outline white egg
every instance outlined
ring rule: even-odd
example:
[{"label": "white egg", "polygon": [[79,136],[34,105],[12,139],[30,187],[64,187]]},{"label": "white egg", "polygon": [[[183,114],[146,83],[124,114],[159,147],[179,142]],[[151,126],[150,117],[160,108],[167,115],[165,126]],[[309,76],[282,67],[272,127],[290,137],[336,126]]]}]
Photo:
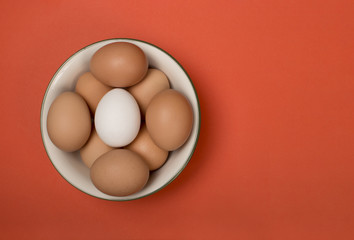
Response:
[{"label": "white egg", "polygon": [[106,93],[99,102],[95,114],[95,124],[96,132],[103,142],[112,147],[122,147],[127,145],[133,141],[138,134],[141,122],[140,110],[136,101],[132,95],[127,91],[123,89],[115,88]]}]

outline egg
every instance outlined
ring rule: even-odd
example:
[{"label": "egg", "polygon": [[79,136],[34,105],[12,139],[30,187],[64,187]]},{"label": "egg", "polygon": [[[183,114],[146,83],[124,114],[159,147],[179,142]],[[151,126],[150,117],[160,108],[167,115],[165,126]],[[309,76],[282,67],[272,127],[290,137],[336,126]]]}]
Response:
[{"label": "egg", "polygon": [[95,129],[93,128],[90,136],[87,142],[80,150],[80,155],[83,162],[86,166],[90,168],[96,159],[105,153],[115,149],[105,144],[99,137]]},{"label": "egg", "polygon": [[132,95],[127,91],[116,87],[105,94],[100,101],[97,107],[94,120],[97,133],[104,143],[112,147],[122,147],[127,145],[132,142],[139,132],[141,121],[140,111],[137,103]]},{"label": "egg", "polygon": [[168,89],[157,94],[151,101],[146,112],[146,123],[147,129],[151,137],[159,147],[168,151],[172,151],[182,146],[189,136],[191,132],[193,124],[193,113],[192,108],[187,98],[179,92],[172,89]]},{"label": "egg", "polygon": [[149,167],[150,172],[159,168],[166,162],[168,154],[168,151],[162,149],[156,145],[149,135],[149,134],[146,128],[145,123],[141,128],[137,136],[133,142],[127,146],[126,145],[126,149],[128,149],[137,153],[143,158]]},{"label": "egg", "polygon": [[53,143],[55,145],[60,149],[67,152],[73,152],[81,148],[89,138],[91,130],[91,118],[89,109],[85,101],[79,94],[72,92],[64,92],[57,97],[50,106],[47,117],[47,129],[49,137]]},{"label": "egg", "polygon": [[93,113],[94,114],[99,101],[106,93],[112,89],[112,88],[104,84],[96,79],[90,72],[87,72],[82,75],[79,78],[76,84],[75,91],[82,96],[88,105],[90,109],[91,113]]},{"label": "egg", "polygon": [[127,89],[134,97],[136,100],[140,108],[142,115],[145,116],[146,110],[148,105],[153,97],[158,93],[162,91],[170,88],[170,85],[167,76],[161,71],[157,69],[155,69],[149,68],[145,77],[140,82],[133,86]]},{"label": "egg", "polygon": [[137,46],[131,43],[125,42],[114,42],[116,43],[111,43],[104,46],[95,52],[91,59],[90,64],[90,68],[93,75],[99,80],[105,84],[112,87],[128,87],[133,85],[137,83],[142,80],[146,73],[148,68],[148,62],[144,52]]},{"label": "egg", "polygon": [[144,187],[148,180],[149,176],[149,169],[147,165],[144,161],[138,154],[126,149],[117,149],[106,153],[101,156],[95,161],[90,170],[90,175],[92,182],[98,190],[106,194],[114,196],[126,196],[139,191]]}]

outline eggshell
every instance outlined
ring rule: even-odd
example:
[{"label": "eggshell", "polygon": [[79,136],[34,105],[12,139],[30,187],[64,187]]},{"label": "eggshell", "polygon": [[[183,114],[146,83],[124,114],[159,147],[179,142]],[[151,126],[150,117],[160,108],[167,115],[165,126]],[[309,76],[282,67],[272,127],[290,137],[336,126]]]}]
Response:
[{"label": "eggshell", "polygon": [[144,123],[141,128],[137,136],[133,142],[127,146],[126,145],[126,149],[128,149],[137,153],[143,158],[148,165],[150,170],[155,170],[159,168],[164,164],[166,160],[168,155],[168,151],[162,149],[156,145],[149,135],[149,134],[145,125]]},{"label": "eggshell", "polygon": [[90,168],[96,159],[105,153],[114,149],[114,148],[111,147],[105,144],[99,137],[95,129],[93,127],[90,137],[87,142],[80,150],[80,155],[82,160],[86,166]]},{"label": "eggshell", "polygon": [[95,161],[90,170],[90,176],[93,183],[97,189],[106,194],[114,196],[126,196],[139,191],[144,187],[148,180],[149,176],[149,169],[147,165],[144,161],[138,154],[126,149],[116,149],[104,154]]},{"label": "eggshell", "polygon": [[104,46],[97,51],[95,53],[91,59],[90,64],[90,68],[93,75],[99,80],[105,84],[112,87],[128,87],[133,85],[139,82],[145,75],[147,71],[148,67],[148,62],[144,52],[137,46],[131,43],[125,42],[116,42]]},{"label": "eggshell", "polygon": [[146,116],[145,115],[147,107],[153,97],[158,93],[162,91],[170,88],[170,85],[167,76],[161,71],[157,69],[154,69],[150,68],[145,76],[142,81],[141,81],[135,85],[127,89],[134,97],[139,105],[142,115]]},{"label": "eggshell", "polygon": [[96,79],[90,72],[87,72],[82,75],[79,78],[76,85],[75,90],[76,92],[82,96],[88,105],[90,109],[91,113],[93,113],[94,115],[97,106],[102,97],[109,91],[112,89],[112,88],[104,84]]},{"label": "eggshell", "polygon": [[159,147],[168,151],[172,151],[182,146],[189,136],[191,132],[193,124],[193,113],[192,108],[187,98],[179,92],[173,89],[169,89],[161,92],[152,99],[146,111],[146,123],[147,129],[151,137]]},{"label": "eggshell", "polygon": [[55,99],[51,105],[47,117],[47,128],[48,134],[52,142],[59,148],[64,151],[71,152],[75,151],[79,149],[85,144],[88,139],[90,135],[91,129],[91,120],[89,108],[83,98],[79,94],[72,92],[64,92]]},{"label": "eggshell", "polygon": [[123,89],[116,88],[105,94],[98,104],[95,115],[95,127],[99,137],[101,138],[104,143],[112,147],[122,147],[127,145],[132,142],[137,135],[139,131],[141,120],[139,107],[134,98],[129,92]]}]

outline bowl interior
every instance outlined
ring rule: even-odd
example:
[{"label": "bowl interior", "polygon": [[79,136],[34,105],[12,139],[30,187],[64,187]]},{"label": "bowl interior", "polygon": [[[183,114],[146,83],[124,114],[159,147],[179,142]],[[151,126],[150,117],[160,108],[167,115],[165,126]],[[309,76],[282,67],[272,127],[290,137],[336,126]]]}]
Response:
[{"label": "bowl interior", "polygon": [[[80,50],[70,57],[57,71],[50,82],[47,89],[43,100],[41,114],[41,129],[43,142],[47,153],[52,163],[58,172],[72,185],[82,191],[90,195],[103,199],[121,201],[136,199],[149,195],[161,189],[177,177],[187,164],[192,155],[195,148],[199,133],[200,123],[200,112],[198,99],[193,84],[186,73],[176,60],[164,51],[153,45],[142,41],[130,39],[109,39],[92,44]],[[47,116],[50,105],[58,95],[65,91],[74,91],[77,80],[80,75],[89,70],[89,62],[92,56],[98,49],[107,44],[121,41],[130,42],[140,47],[146,53],[150,67],[158,68],[166,74],[170,81],[171,87],[183,93],[189,100],[192,106],[194,114],[194,122],[192,131],[190,136],[186,143],[179,149],[170,153],[167,162],[159,169],[152,173],[146,186],[140,191],[134,194],[123,197],[117,197],[106,195],[95,188],[90,179],[89,174],[89,169],[82,162],[78,151],[73,153],[66,153],[57,148],[51,141],[48,135],[47,128]]]}]

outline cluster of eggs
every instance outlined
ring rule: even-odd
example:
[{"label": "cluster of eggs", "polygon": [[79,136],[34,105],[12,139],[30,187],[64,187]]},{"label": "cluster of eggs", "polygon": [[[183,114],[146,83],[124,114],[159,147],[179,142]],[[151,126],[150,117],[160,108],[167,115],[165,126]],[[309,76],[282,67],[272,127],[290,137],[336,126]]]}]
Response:
[{"label": "cluster of eggs", "polygon": [[64,151],[69,152],[80,151],[81,158],[85,165],[90,168],[90,177],[95,187],[103,193],[114,196],[126,196],[137,192],[143,188],[149,179],[150,172],[160,168],[167,160],[169,152],[180,148],[186,141],[191,133],[193,122],[193,111],[188,99],[180,92],[171,88],[167,76],[158,69],[150,68],[145,53],[136,45],[126,42],[116,42],[104,46],[95,52],[90,61],[90,71],[83,74],[78,78],[74,92],[70,91],[63,92],[53,101],[48,112],[47,121],[47,129],[49,137],[55,146]]}]

